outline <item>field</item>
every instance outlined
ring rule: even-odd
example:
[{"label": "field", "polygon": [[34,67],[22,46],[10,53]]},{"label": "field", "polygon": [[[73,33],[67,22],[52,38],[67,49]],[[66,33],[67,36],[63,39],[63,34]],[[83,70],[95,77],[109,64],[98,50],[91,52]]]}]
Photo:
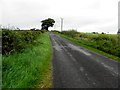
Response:
[{"label": "field", "polygon": [[[8,39],[9,41],[3,43],[3,47],[6,48],[2,51],[4,52],[2,58],[2,87],[5,88],[42,88],[47,87],[45,88],[51,87],[51,68],[50,63],[51,53],[50,40],[48,34],[48,32],[34,31],[4,31],[3,36],[4,39]],[[11,44],[9,44],[7,43],[11,43]],[[12,47],[10,45],[12,44]],[[4,46],[6,45],[7,47]],[[19,47],[19,51],[18,49]]]},{"label": "field", "polygon": [[100,54],[106,55],[107,56],[116,60],[120,60],[120,51],[119,36],[116,34],[101,34],[85,33],[79,32],[72,30],[70,31],[65,31],[61,32],[61,36],[62,36],[72,41],[72,42],[76,42],[75,43],[80,45],[84,47],[95,51],[100,52]]}]

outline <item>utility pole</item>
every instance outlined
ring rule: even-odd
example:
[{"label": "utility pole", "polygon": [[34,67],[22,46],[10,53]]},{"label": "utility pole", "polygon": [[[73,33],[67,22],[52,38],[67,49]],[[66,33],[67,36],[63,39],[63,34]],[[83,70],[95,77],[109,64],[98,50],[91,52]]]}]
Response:
[{"label": "utility pole", "polygon": [[120,0],[118,3],[118,32],[116,33],[120,34]]},{"label": "utility pole", "polygon": [[117,31],[118,37],[118,44],[120,47],[120,0],[118,3],[118,33]]},{"label": "utility pole", "polygon": [[63,29],[63,18],[61,18],[61,33]]}]

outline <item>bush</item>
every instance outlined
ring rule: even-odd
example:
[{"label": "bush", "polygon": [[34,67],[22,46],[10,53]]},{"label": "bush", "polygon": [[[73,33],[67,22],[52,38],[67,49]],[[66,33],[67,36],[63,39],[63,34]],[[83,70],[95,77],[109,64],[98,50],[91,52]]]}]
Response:
[{"label": "bush", "polygon": [[61,33],[71,37],[75,39],[77,38],[79,41],[81,43],[88,46],[95,48],[110,54],[120,57],[120,46],[119,42],[120,38],[116,35],[108,34],[99,34],[85,33],[80,33],[73,31],[65,31]]},{"label": "bush", "polygon": [[77,30],[72,29],[68,31],[62,31],[61,33],[69,36],[73,38],[79,33],[76,31]]},{"label": "bush", "polygon": [[5,54],[7,54],[5,55],[10,54],[14,52],[19,52],[23,49],[30,46],[30,45],[36,43],[34,42],[35,40],[38,36],[39,34],[40,36],[41,31],[37,31],[27,30],[10,30],[2,29],[2,52],[3,56]]}]

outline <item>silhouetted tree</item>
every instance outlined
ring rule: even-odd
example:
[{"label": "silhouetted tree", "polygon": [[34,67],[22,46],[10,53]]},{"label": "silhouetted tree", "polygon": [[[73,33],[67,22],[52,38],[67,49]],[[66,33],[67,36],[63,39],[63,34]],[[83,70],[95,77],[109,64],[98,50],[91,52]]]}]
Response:
[{"label": "silhouetted tree", "polygon": [[41,30],[48,30],[49,27],[53,27],[54,23],[55,23],[54,19],[48,18],[49,19],[42,20],[41,23],[42,23],[41,28],[42,26]]},{"label": "silhouetted tree", "polygon": [[98,32],[91,32],[94,34],[98,34]]},{"label": "silhouetted tree", "polygon": [[105,34],[103,31],[101,34]]},{"label": "silhouetted tree", "polygon": [[33,29],[29,29],[32,30],[36,30],[36,28],[31,28]]}]

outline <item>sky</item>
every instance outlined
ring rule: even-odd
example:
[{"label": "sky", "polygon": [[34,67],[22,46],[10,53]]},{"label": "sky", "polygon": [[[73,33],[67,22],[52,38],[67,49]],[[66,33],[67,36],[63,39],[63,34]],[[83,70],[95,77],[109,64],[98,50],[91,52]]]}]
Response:
[{"label": "sky", "polygon": [[48,29],[52,30],[55,29],[55,30],[59,30],[61,29],[60,26],[61,18],[63,18],[63,30],[67,30],[74,29],[80,32],[94,32],[117,33],[118,29],[118,3],[120,0],[0,0],[0,24],[3,26],[13,26],[17,27],[21,29],[27,29],[36,28],[41,29],[41,21],[48,18],[52,18],[55,20],[55,24],[54,27]]},{"label": "sky", "polygon": [[120,0],[118,3],[118,27],[120,33]]}]

